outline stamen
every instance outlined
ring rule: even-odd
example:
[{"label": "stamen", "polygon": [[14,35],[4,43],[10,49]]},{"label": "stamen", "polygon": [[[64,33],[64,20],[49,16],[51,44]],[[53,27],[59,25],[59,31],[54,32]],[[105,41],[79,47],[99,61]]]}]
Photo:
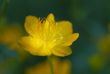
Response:
[{"label": "stamen", "polygon": [[45,17],[40,20],[42,24],[46,19]]}]

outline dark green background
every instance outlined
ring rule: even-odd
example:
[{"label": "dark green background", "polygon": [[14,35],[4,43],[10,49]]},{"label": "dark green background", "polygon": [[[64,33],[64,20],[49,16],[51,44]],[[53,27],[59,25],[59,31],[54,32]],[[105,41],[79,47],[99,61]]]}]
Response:
[{"label": "dark green background", "polygon": [[[97,71],[97,70],[94,71],[89,65],[88,60],[91,55],[98,52],[97,43],[99,39],[108,33],[107,30],[107,26],[110,20],[110,0],[9,0],[9,5],[5,15],[10,22],[16,22],[20,23],[22,27],[26,16],[28,15],[32,15],[40,17],[46,17],[49,13],[53,13],[55,16],[57,21],[58,20],[68,20],[72,22],[73,24],[74,32],[78,32],[80,35],[78,40],[72,45],[73,53],[71,56],[63,58],[61,59],[66,59],[64,58],[71,60],[72,64],[72,74],[109,74],[110,72],[110,60],[104,67]],[[17,59],[12,62],[11,63],[9,66],[14,65],[11,70],[11,68],[10,67],[6,69],[6,73],[3,74],[23,74],[26,68],[27,67],[31,66],[43,60],[45,60],[45,57],[36,57],[31,55],[31,58],[23,62],[21,62],[17,61]],[[0,62],[3,62],[3,60],[5,54],[6,57],[7,53],[3,50],[7,49],[9,49],[2,45],[1,46],[0,52],[1,50],[0,59],[1,59]],[[9,53],[7,57],[17,57],[17,54],[14,52],[8,51]],[[13,54],[15,55],[10,55]],[[2,2],[1,0],[0,2]],[[13,63],[14,61],[14,64]]]}]

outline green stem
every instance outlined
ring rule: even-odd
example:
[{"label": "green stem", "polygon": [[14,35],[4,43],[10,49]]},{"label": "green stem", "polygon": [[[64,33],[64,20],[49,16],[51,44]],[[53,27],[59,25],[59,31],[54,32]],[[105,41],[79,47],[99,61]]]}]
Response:
[{"label": "green stem", "polygon": [[3,16],[5,11],[6,11],[9,1],[7,0],[3,0],[3,2],[0,8],[0,17],[2,17]]},{"label": "green stem", "polygon": [[50,71],[51,73],[49,74],[54,74],[54,71],[52,61],[50,56],[47,57],[47,58],[49,66],[50,66]]}]

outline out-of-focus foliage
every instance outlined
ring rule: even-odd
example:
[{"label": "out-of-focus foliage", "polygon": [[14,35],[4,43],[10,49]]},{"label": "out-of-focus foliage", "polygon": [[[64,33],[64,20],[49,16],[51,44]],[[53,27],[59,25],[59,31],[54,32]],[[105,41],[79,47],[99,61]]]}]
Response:
[{"label": "out-of-focus foliage", "polygon": [[[97,42],[98,44],[97,44],[98,49],[97,49],[97,53],[96,54],[94,54],[90,57],[89,61],[91,69],[93,69],[94,71],[99,71],[99,72],[105,68],[107,69],[106,67],[107,67],[107,64],[109,64],[110,58],[109,58],[110,57],[110,33],[108,32],[108,34],[106,34],[105,36],[99,39],[99,42]],[[107,28],[109,29],[109,24]],[[109,30],[108,30],[109,31]],[[108,73],[108,72],[107,73]]]},{"label": "out-of-focus foliage", "polygon": [[100,47],[99,51],[100,53],[106,56],[110,56],[110,34],[109,34],[103,38],[102,39],[99,43],[99,49]]}]

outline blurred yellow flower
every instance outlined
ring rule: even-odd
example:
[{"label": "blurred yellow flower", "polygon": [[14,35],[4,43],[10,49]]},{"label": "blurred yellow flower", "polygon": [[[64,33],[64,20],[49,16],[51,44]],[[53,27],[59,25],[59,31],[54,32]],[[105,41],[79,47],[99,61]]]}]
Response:
[{"label": "blurred yellow flower", "polygon": [[15,26],[16,24],[8,26],[7,26],[3,28],[0,32],[1,32],[0,35],[0,43],[7,45],[13,49],[14,48],[18,48],[19,47],[18,42],[18,41],[22,34],[21,32],[21,28],[19,26]]},{"label": "blurred yellow flower", "polygon": [[91,68],[95,70],[99,70],[104,67],[104,66],[106,62],[106,58],[103,56],[99,54],[95,54],[90,57],[89,58],[89,63]]},{"label": "blurred yellow flower", "polygon": [[[71,62],[68,60],[62,60],[62,61],[57,58],[52,58],[53,67],[54,71],[54,74],[71,74]],[[35,66],[36,67],[29,68],[26,70],[26,74],[50,74],[50,70],[48,62],[46,61],[47,62],[43,62]]]},{"label": "blurred yellow flower", "polygon": [[[11,49],[15,49],[13,50],[16,51],[19,55],[21,60],[25,60],[23,59],[27,58],[28,55],[27,55],[26,51],[22,50],[22,49],[18,43],[18,41],[21,37],[23,34],[22,28],[17,24],[9,24],[3,27],[1,27],[0,32],[0,44],[6,45],[7,46]],[[8,27],[8,25],[9,25],[9,26]]]},{"label": "blurred yellow flower", "polygon": [[100,53],[106,56],[109,56],[110,54],[110,35],[108,35],[104,37],[99,41],[98,45]]},{"label": "blurred yellow flower", "polygon": [[41,20],[38,18],[34,16],[27,16],[25,22],[25,28],[29,35],[30,36],[23,37],[20,41],[21,45],[28,51],[32,54],[34,55],[45,56],[53,55],[60,56],[66,56],[71,54],[72,52],[69,46],[76,40],[77,40],[77,39],[79,35],[78,33],[73,33],[72,28],[72,23],[71,23],[68,21],[63,21],[57,22],[54,20],[54,16],[53,14],[49,14],[45,20]]}]

